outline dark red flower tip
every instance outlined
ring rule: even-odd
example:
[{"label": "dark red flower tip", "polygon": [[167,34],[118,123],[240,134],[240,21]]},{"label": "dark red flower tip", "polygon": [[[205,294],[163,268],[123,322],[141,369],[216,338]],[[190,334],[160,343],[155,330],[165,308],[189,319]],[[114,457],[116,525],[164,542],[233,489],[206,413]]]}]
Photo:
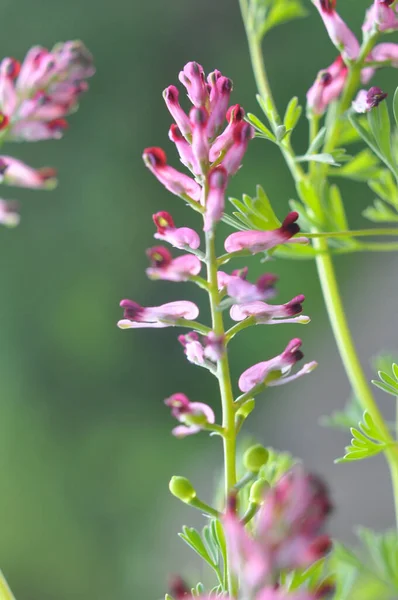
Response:
[{"label": "dark red flower tip", "polygon": [[47,167],[38,170],[38,173],[42,181],[47,181],[53,179],[55,179],[57,175],[57,170],[53,168]]},{"label": "dark red flower tip", "polygon": [[320,0],[321,7],[323,11],[329,14],[332,14],[335,10],[336,4],[336,0]]},{"label": "dark red flower tip", "polygon": [[236,123],[242,121],[244,117],[245,113],[244,109],[238,104],[229,107],[226,114],[226,118],[228,123]]},{"label": "dark red flower tip", "polygon": [[175,599],[176,600],[180,600],[187,597],[190,593],[189,589],[183,580],[180,576],[176,576],[171,579],[169,585],[170,592]]},{"label": "dark red flower tip", "polygon": [[0,131],[5,129],[8,126],[9,122],[9,118],[4,113],[0,112]]},{"label": "dark red flower tip", "polygon": [[148,162],[151,166],[156,167],[163,167],[167,165],[167,157],[165,152],[161,148],[157,147],[149,147],[144,150],[143,155],[144,160]]},{"label": "dark red flower tip", "polygon": [[178,102],[179,96],[179,92],[177,87],[173,85],[171,85],[165,89],[163,93],[163,96],[166,101],[170,103],[174,103],[177,104]]},{"label": "dark red flower tip", "polygon": [[227,512],[235,514],[237,511],[237,492],[235,491],[231,491],[227,499]]},{"label": "dark red flower tip", "polygon": [[6,171],[8,167],[8,165],[4,159],[0,158],[0,176],[3,176]]},{"label": "dark red flower tip", "polygon": [[192,331],[186,334],[183,334],[179,335],[177,339],[184,348],[186,347],[187,343],[199,341],[199,336],[197,332]]},{"label": "dark red flower tip", "polygon": [[332,582],[324,581],[315,591],[315,596],[314,596],[316,600],[320,600],[325,598],[328,597],[332,597],[336,590],[335,584],[334,586]]},{"label": "dark red flower tip", "polygon": [[137,303],[133,301],[126,299],[125,299],[120,302],[120,308],[121,306],[124,310],[124,318],[127,319],[131,320],[135,320],[140,313],[142,312],[143,308]]},{"label": "dark red flower tip", "polygon": [[235,144],[241,144],[246,142],[253,137],[254,133],[252,126],[244,121],[239,121],[236,125],[233,131],[233,139]]},{"label": "dark red flower tip", "polygon": [[302,304],[305,300],[305,296],[301,294],[297,296],[291,300],[286,304],[290,316],[296,315],[302,312],[303,309]]},{"label": "dark red flower tip", "polygon": [[285,358],[290,360],[293,364],[298,361],[302,359],[304,355],[300,349],[302,344],[302,340],[298,338],[293,338],[288,344],[284,352],[282,353]]},{"label": "dark red flower tip", "polygon": [[220,94],[224,95],[226,94],[230,94],[233,88],[233,84],[232,80],[224,76],[221,76],[217,81],[217,87],[220,93]]},{"label": "dark red flower tip", "polygon": [[170,139],[174,142],[185,140],[180,130],[176,124],[172,124],[170,127],[169,132],[169,139]]},{"label": "dark red flower tip", "polygon": [[333,544],[331,538],[327,535],[321,535],[312,542],[311,547],[311,553],[313,553],[315,558],[313,559],[315,560],[319,559],[331,550]]},{"label": "dark red flower tip", "polygon": [[299,217],[299,213],[293,211],[288,214],[284,220],[280,229],[282,233],[286,235],[288,239],[300,231],[300,227],[296,222]]},{"label": "dark red flower tip", "polygon": [[175,228],[174,222],[171,216],[168,212],[164,211],[159,211],[161,212],[156,213],[152,216],[154,223],[157,227],[158,233],[163,234],[165,233],[166,229],[171,228]]},{"label": "dark red flower tip", "polygon": [[211,170],[208,175],[208,181],[210,189],[215,189],[222,190],[226,187],[228,180],[228,174],[225,168],[221,164]]},{"label": "dark red flower tip", "polygon": [[333,78],[331,74],[327,71],[325,71],[321,73],[320,77],[320,81],[323,86],[326,87],[332,82]]},{"label": "dark red flower tip", "polygon": [[7,66],[6,75],[11,79],[16,79],[18,76],[20,71],[21,65],[21,63],[17,60],[13,58],[10,58]]},{"label": "dark red flower tip", "polygon": [[238,269],[232,271],[231,275],[236,276],[244,280],[246,280],[248,273],[248,268],[246,265],[244,268]]},{"label": "dark red flower tip", "polygon": [[193,127],[197,127],[203,129],[206,127],[208,120],[208,114],[206,109],[202,107],[195,107],[191,109],[189,115],[190,121]]},{"label": "dark red flower tip", "polygon": [[388,94],[382,91],[380,87],[373,86],[368,90],[367,95],[367,99],[368,105],[372,108],[377,107],[380,103],[382,101],[388,96]]},{"label": "dark red flower tip", "polygon": [[69,125],[66,119],[62,118],[57,118],[48,122],[48,126],[51,131],[62,131],[66,130],[69,126]]},{"label": "dark red flower tip", "polygon": [[278,279],[278,277],[273,274],[267,273],[266,273],[259,277],[256,283],[256,287],[260,290],[264,291],[270,288],[272,288]]},{"label": "dark red flower tip", "polygon": [[166,267],[170,264],[172,260],[172,256],[168,249],[162,246],[158,246],[147,249],[146,253],[151,262],[151,266],[154,267],[162,268]]}]

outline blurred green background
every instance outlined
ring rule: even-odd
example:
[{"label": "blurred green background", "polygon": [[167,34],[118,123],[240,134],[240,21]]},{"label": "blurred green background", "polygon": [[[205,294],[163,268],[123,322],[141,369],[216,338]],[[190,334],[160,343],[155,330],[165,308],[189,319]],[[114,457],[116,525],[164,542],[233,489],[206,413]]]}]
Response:
[{"label": "blurred green background", "polygon": [[[167,482],[172,474],[188,475],[206,498],[219,474],[221,455],[217,440],[200,437],[179,442],[169,434],[173,424],[162,398],[182,390],[194,399],[213,402],[214,382],[201,371],[186,363],[174,330],[122,332],[115,325],[121,314],[117,303],[126,296],[148,306],[184,297],[202,303],[202,294],[188,285],[147,282],[145,248],[153,244],[152,212],[170,209],[178,225],[198,223],[180,201],[165,191],[144,167],[140,156],[145,146],[162,145],[176,166],[178,161],[167,135],[170,119],[161,96],[162,89],[177,81],[178,72],[188,60],[198,60],[209,72],[216,67],[235,81],[234,101],[259,114],[237,0],[168,1],[104,0],[2,0],[1,54],[21,58],[32,44],[51,46],[59,40],[82,38],[95,56],[97,72],[64,140],[7,148],[34,166],[51,165],[59,169],[60,186],[52,193],[3,188],[4,197],[22,200],[22,224],[15,230],[1,230],[0,361],[0,563],[18,599],[30,600],[159,599],[166,586],[167,573],[191,569],[194,562],[175,535],[182,522],[198,518],[168,495]],[[292,336],[303,336],[307,358],[321,361],[318,371],[296,385],[268,395],[247,427],[265,443],[292,451],[329,479],[338,508],[333,532],[345,535],[354,522],[383,527],[393,522],[387,475],[382,460],[358,466],[333,466],[333,459],[341,454],[348,437],[318,428],[318,416],[343,405],[349,389],[328,329],[313,263],[290,263],[280,260],[270,267],[281,276],[279,300],[283,303],[299,292],[307,295],[305,314],[312,315],[312,324],[306,328],[284,326],[247,332],[233,345],[231,359],[234,379],[249,365],[280,351]],[[381,348],[396,348],[396,309],[391,313],[391,299],[397,292],[392,272],[396,259],[392,256],[340,257],[337,268],[344,286],[344,296],[367,370],[370,357]],[[318,70],[330,64],[336,55],[309,0],[310,17],[271,31],[265,43],[266,60],[278,103],[282,109],[294,93],[303,99]],[[294,190],[276,146],[257,140],[251,146],[245,165],[230,185],[230,195],[253,192],[257,182],[265,186],[279,217],[283,217]],[[359,213],[373,198],[364,186],[346,184],[343,189],[353,227],[363,223]],[[358,32],[367,2],[348,0],[340,3],[343,14]],[[378,74],[377,84],[392,91],[398,81],[395,71]],[[299,151],[304,151],[307,135],[304,117],[293,140]],[[253,259],[252,275],[261,273],[261,264]],[[373,493],[368,490],[371,475]]]}]

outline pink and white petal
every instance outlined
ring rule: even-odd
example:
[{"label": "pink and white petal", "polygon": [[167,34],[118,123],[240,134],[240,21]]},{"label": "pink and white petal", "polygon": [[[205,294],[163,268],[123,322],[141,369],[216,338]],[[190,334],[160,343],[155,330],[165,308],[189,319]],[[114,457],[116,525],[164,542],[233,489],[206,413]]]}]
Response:
[{"label": "pink and white petal", "polygon": [[210,424],[214,424],[215,422],[215,415],[212,409],[207,404],[198,402],[191,402],[190,405],[190,409],[195,413],[203,414],[206,418],[208,423]]},{"label": "pink and white petal", "polygon": [[172,433],[175,437],[179,438],[183,438],[187,436],[195,434],[201,431],[201,427],[193,425],[188,426],[184,425],[179,425],[172,429]]}]

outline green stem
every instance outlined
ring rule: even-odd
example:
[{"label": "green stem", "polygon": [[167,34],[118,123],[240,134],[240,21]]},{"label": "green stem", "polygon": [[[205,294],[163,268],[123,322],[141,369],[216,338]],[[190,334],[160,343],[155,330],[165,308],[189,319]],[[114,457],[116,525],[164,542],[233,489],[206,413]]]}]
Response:
[{"label": "green stem", "polygon": [[323,237],[327,238],[334,237],[332,238],[341,237],[356,237],[379,236],[398,236],[398,228],[373,228],[375,229],[356,230],[348,231],[326,232],[317,232],[303,233],[304,236],[310,238],[318,238]]}]

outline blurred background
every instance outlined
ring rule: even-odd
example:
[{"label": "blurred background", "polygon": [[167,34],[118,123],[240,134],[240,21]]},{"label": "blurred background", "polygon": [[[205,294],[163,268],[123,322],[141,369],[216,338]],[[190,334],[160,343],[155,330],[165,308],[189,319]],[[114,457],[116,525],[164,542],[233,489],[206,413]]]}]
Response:
[{"label": "blurred background", "polygon": [[[141,155],[144,146],[163,145],[175,166],[178,161],[167,135],[170,120],[160,92],[176,79],[185,62],[196,59],[209,72],[216,67],[235,81],[234,101],[259,114],[237,1],[91,0],[2,0],[1,55],[22,58],[32,44],[51,46],[58,40],[81,38],[94,54],[97,72],[64,140],[7,148],[34,166],[53,166],[59,169],[60,186],[53,192],[4,189],[4,197],[21,199],[23,220],[17,229],[0,231],[2,290],[0,297],[0,564],[19,600],[160,599],[169,572],[195,573],[195,561],[175,534],[182,525],[198,518],[169,495],[166,484],[173,474],[187,475],[208,500],[222,462],[219,441],[200,436],[180,442],[169,435],[173,423],[162,399],[181,390],[196,400],[214,402],[216,391],[210,376],[186,363],[174,330],[119,331],[119,299],[129,297],[149,306],[184,297],[202,303],[202,294],[190,285],[147,282],[145,249],[153,243],[152,212],[170,209],[178,225],[196,225],[196,217],[160,186],[143,165]],[[382,459],[373,459],[358,465],[333,465],[333,459],[341,455],[349,436],[319,427],[319,417],[343,406],[350,391],[329,330],[313,263],[278,261],[269,268],[280,275],[279,299],[282,303],[299,293],[306,293],[305,313],[313,318],[309,327],[286,326],[249,330],[230,346],[234,380],[247,366],[280,352],[291,337],[302,335],[307,359],[321,363],[316,372],[296,384],[266,393],[246,429],[266,444],[292,452],[329,481],[337,507],[332,532],[349,541],[353,524],[362,523],[382,530],[394,522],[388,475]],[[381,350],[397,351],[395,255],[355,255],[336,259],[349,318],[369,377],[371,357]],[[263,47],[278,105],[283,110],[293,93],[303,99],[318,70],[330,64],[336,55],[309,0],[310,17],[272,30]],[[295,191],[276,147],[261,140],[252,143],[244,167],[229,186],[231,196],[254,193],[256,183],[262,183],[282,218]],[[365,186],[345,183],[342,188],[353,228],[362,225],[361,211],[373,198]],[[346,0],[340,10],[358,33],[367,2]],[[380,73],[374,83],[392,92],[398,82],[395,71]],[[306,150],[306,126],[304,117],[293,139],[298,152]],[[261,274],[263,267],[254,258],[251,275]],[[381,397],[382,408],[392,412],[387,396]]]}]

